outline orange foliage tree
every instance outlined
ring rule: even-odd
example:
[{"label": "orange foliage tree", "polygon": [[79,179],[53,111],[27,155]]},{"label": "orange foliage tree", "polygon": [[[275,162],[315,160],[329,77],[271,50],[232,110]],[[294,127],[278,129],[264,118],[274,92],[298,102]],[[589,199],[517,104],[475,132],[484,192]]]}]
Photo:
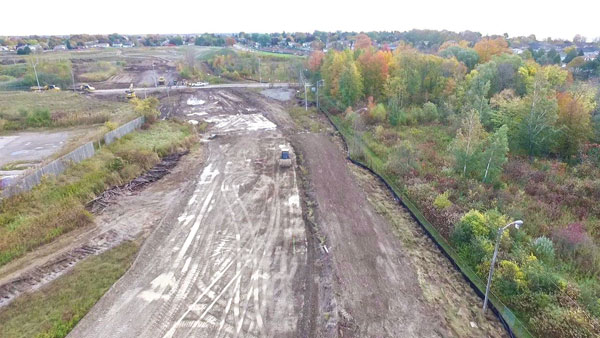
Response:
[{"label": "orange foliage tree", "polygon": [[356,37],[355,46],[354,44],[355,49],[368,49],[372,46],[372,42],[369,36],[361,33],[362,34],[357,35]]},{"label": "orange foliage tree", "polygon": [[485,38],[476,43],[474,47],[475,51],[479,54],[480,59],[480,63],[484,63],[489,61],[493,56],[501,54],[510,52],[507,41],[503,37],[499,37],[494,39]]}]

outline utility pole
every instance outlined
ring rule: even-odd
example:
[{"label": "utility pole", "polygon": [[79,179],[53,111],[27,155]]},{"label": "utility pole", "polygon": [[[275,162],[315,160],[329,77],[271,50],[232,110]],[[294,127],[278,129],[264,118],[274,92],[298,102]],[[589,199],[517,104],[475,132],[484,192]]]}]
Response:
[{"label": "utility pole", "polygon": [[317,109],[318,111],[320,107],[319,102],[319,84],[322,83],[323,83],[324,86],[324,80],[322,79],[318,81],[317,80],[316,87],[316,96],[317,94],[316,101],[317,105]]},{"label": "utility pole", "polygon": [[306,112],[308,110],[307,99],[307,87],[311,85],[307,83],[304,83],[305,95],[305,108]]},{"label": "utility pole", "polygon": [[259,79],[259,83],[262,83],[261,69],[261,65],[260,56],[258,58],[258,63]]},{"label": "utility pole", "polygon": [[31,63],[34,70],[34,72],[36,79],[38,89],[39,91],[40,85],[39,80],[36,68],[37,64],[37,60],[34,64],[33,59],[32,57]]},{"label": "utility pole", "polygon": [[155,87],[157,87],[157,78],[156,74],[157,76],[155,69],[155,65],[153,61],[152,64],[152,65],[154,77]]},{"label": "utility pole", "polygon": [[71,69],[72,83],[73,87],[73,91],[76,91],[74,79],[74,75],[72,67]]}]

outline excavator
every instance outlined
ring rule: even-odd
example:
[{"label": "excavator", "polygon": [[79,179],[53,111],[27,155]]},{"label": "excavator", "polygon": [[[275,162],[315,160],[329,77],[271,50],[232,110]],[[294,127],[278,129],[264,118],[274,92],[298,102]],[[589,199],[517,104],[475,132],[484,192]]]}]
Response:
[{"label": "excavator", "polygon": [[134,91],[133,87],[133,83],[131,83],[129,88],[125,91],[127,100],[128,99],[132,99],[136,97],[135,91]]},{"label": "excavator", "polygon": [[157,84],[160,86],[164,86],[166,83],[166,81],[164,77],[162,76],[158,78]]}]

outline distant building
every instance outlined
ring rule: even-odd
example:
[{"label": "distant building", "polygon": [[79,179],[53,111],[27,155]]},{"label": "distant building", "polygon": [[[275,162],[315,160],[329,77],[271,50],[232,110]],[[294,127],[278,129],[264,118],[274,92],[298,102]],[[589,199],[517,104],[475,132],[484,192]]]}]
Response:
[{"label": "distant building", "polygon": [[122,48],[123,46],[123,44],[121,43],[112,43],[112,47],[117,48]]},{"label": "distant building", "polygon": [[126,42],[122,44],[122,47],[125,48],[129,48],[134,47],[134,46],[133,42]]},{"label": "distant building", "polygon": [[597,58],[599,54],[599,51],[595,51],[591,52],[584,52],[584,59],[587,61],[591,61]]},{"label": "distant building", "polygon": [[0,46],[0,51],[9,51],[9,48],[4,46]]},{"label": "distant building", "polygon": [[53,50],[56,51],[60,51],[67,50],[67,49],[66,45],[58,45],[54,47]]},{"label": "distant building", "polygon": [[107,48],[111,46],[107,43],[97,43],[92,46],[94,48]]}]

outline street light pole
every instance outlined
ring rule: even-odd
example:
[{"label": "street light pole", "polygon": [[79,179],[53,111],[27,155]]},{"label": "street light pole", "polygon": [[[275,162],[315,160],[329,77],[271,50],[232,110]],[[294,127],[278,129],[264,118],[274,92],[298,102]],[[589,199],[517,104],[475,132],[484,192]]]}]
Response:
[{"label": "street light pole", "polygon": [[523,222],[522,220],[518,220],[508,224],[502,228],[498,229],[496,242],[488,277],[485,295],[484,299],[483,310],[484,314],[486,313],[487,309],[488,297],[491,285],[492,278],[499,248],[499,245],[503,232],[510,227],[514,225],[516,229],[519,229]]},{"label": "street light pole", "polygon": [[306,112],[308,110],[307,101],[307,86],[309,86],[309,84],[305,83],[304,82],[305,96],[305,108]]}]

